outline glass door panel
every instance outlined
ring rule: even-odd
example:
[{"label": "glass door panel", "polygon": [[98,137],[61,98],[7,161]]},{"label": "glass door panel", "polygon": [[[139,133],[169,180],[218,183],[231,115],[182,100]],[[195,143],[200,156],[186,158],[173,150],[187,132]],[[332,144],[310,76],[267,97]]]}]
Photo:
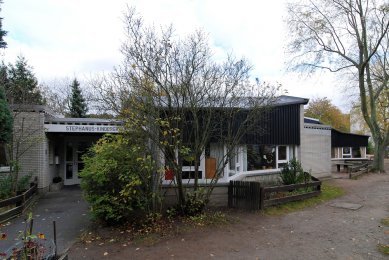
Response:
[{"label": "glass door panel", "polygon": [[79,172],[84,168],[84,164],[82,160],[83,155],[87,152],[88,148],[91,146],[91,142],[83,141],[73,141],[69,142],[66,142],[65,146],[65,154],[66,158],[65,169],[65,185],[70,185],[79,184],[80,182]]}]

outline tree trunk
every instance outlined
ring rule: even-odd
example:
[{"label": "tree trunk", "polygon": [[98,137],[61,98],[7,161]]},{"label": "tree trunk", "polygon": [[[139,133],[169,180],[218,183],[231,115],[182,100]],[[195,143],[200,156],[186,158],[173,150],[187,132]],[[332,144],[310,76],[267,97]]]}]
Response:
[{"label": "tree trunk", "polygon": [[375,140],[374,154],[373,167],[374,171],[375,171],[379,173],[384,173],[385,171],[384,164],[385,152],[386,144],[381,142],[380,140]]},{"label": "tree trunk", "polygon": [[[182,172],[183,171],[178,169],[181,167],[174,167],[174,171],[175,171],[174,175],[176,176],[178,193],[178,201],[180,210],[183,210],[184,207],[186,202],[185,194],[183,185],[182,180]],[[182,167],[180,168],[182,169]]]}]

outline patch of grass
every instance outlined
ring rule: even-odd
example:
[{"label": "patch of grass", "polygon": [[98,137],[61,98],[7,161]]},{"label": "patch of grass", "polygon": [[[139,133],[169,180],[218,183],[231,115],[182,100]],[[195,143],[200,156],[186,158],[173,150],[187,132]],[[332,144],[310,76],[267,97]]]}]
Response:
[{"label": "patch of grass", "polygon": [[321,193],[319,196],[311,198],[305,200],[292,202],[277,206],[270,207],[265,209],[264,212],[267,215],[281,215],[297,211],[303,209],[307,207],[311,207],[332,199],[339,197],[345,194],[345,192],[342,188],[338,187],[327,182],[322,184],[321,189]]},{"label": "patch of grass", "polygon": [[382,219],[381,218],[381,223],[382,225],[387,226],[389,227],[389,217],[387,217]]},{"label": "patch of grass", "polygon": [[389,255],[389,245],[378,244],[377,246],[379,251],[383,254],[388,255]]}]

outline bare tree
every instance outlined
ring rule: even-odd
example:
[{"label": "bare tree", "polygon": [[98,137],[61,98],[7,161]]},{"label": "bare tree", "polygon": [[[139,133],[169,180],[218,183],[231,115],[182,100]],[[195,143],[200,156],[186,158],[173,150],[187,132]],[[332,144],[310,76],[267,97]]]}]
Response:
[{"label": "bare tree", "polygon": [[[69,115],[70,111],[72,91],[71,86],[73,82],[73,78],[65,77],[63,78],[56,78],[49,81],[43,83],[40,87],[42,90],[46,104],[50,110],[57,114],[62,115]],[[88,80],[81,80],[81,86],[82,94],[88,107],[88,108],[94,106],[95,96],[93,88]],[[89,112],[94,112],[95,110],[90,109]]]},{"label": "bare tree", "polygon": [[389,26],[389,6],[387,2],[376,0],[305,0],[288,3],[288,9],[289,15],[287,19],[290,35],[290,43],[287,48],[294,56],[290,66],[295,69],[306,69],[310,72],[319,69],[326,69],[332,72],[347,73],[357,79],[362,115],[371,132],[375,145],[374,168],[378,171],[384,171],[384,151],[389,142],[389,130],[380,128],[378,117],[377,102],[384,89],[377,86],[372,74],[372,65],[379,57],[386,56],[385,50],[388,46],[387,38]]},{"label": "bare tree", "polygon": [[[162,160],[164,166],[173,172],[179,206],[185,209],[187,192],[183,184],[182,169],[183,163],[189,161],[194,167],[193,183],[194,195],[206,201],[232,155],[236,152],[236,146],[242,142],[248,132],[263,132],[258,122],[264,118],[264,110],[268,109],[275,100],[276,87],[266,84],[261,84],[250,81],[251,67],[245,59],[236,59],[230,54],[224,62],[216,63],[213,59],[207,38],[202,31],[198,31],[182,39],[175,37],[173,27],[164,28],[159,31],[151,26],[145,26],[142,19],[136,14],[134,9],[129,9],[125,16],[126,34],[127,39],[121,50],[124,56],[124,62],[113,78],[114,85],[106,88],[109,93],[118,83],[121,94],[128,93],[129,103],[123,101],[119,103],[125,107],[118,108],[129,126],[142,129],[151,142],[152,150],[158,152],[155,156]],[[227,152],[218,163],[216,174],[211,180],[205,193],[199,193],[199,163],[207,147],[212,141],[225,145]],[[160,175],[155,176],[156,188],[160,182]],[[127,87],[127,92],[123,91]]]},{"label": "bare tree", "polygon": [[49,81],[45,82],[41,85],[42,92],[44,93],[44,97],[46,101],[46,105],[56,114],[65,115],[68,111],[69,98],[72,90],[68,87],[71,85],[71,78],[57,78]]},{"label": "bare tree", "polygon": [[113,72],[99,75],[95,75],[88,80],[88,88],[91,92],[91,108],[98,112],[102,114],[111,115],[117,117],[121,115],[126,108],[128,108],[128,103],[130,99],[130,91],[128,82],[123,82],[121,76],[123,73],[119,68],[115,68]]}]

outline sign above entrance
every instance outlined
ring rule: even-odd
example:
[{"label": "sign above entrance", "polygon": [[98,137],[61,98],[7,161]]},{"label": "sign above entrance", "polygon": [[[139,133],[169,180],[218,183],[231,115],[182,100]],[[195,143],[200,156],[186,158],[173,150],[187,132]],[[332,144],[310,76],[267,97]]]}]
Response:
[{"label": "sign above entrance", "polygon": [[45,132],[54,132],[73,133],[118,133],[121,126],[109,125],[72,125],[52,124],[46,124],[44,125],[45,129]]}]

